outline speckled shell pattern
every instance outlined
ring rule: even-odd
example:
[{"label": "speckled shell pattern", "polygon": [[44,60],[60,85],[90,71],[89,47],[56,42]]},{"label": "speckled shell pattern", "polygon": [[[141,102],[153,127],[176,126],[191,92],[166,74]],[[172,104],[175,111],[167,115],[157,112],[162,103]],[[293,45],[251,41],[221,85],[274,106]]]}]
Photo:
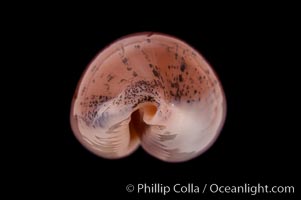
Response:
[{"label": "speckled shell pattern", "polygon": [[111,159],[121,158],[130,155],[140,146],[151,155],[166,162],[181,162],[189,160],[201,154],[213,144],[222,129],[226,115],[226,101],[221,83],[212,68],[196,50],[186,43],[172,36],[158,33],[139,33],[124,37],[114,42],[99,53],[88,66],[79,82],[72,102],[70,119],[73,132],[82,145],[95,154],[101,157]]}]

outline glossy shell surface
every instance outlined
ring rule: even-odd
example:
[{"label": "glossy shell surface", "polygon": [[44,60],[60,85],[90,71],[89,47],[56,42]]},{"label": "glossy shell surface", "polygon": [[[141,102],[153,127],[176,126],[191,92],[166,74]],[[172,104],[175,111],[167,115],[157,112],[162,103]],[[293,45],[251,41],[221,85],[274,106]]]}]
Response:
[{"label": "glossy shell surface", "polygon": [[218,136],[224,123],[226,112],[226,101],[222,86],[211,66],[205,60],[196,50],[186,43],[174,37],[157,33],[140,33],[124,37],[114,42],[99,53],[88,66],[79,82],[72,102],[70,119],[73,132],[82,145],[95,154],[104,158],[114,159],[127,156],[140,146],[147,152],[158,159],[169,162],[180,162],[189,160],[199,155],[211,146]]}]

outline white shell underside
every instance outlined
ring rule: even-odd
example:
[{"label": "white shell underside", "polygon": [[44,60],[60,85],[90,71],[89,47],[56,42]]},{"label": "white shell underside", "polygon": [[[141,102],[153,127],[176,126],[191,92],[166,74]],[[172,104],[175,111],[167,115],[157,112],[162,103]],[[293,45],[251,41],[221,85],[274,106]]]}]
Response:
[{"label": "white shell underside", "polygon": [[177,162],[186,161],[199,155],[211,146],[219,134],[224,122],[226,111],[226,105],[225,98],[221,84],[213,70],[199,53],[187,44],[180,40],[170,36],[159,34],[141,33],[122,38],[113,43],[98,54],[87,68],[79,82],[72,104],[71,113],[71,123],[73,131],[79,141],[89,150],[99,156],[111,159],[119,158],[129,155],[141,145],[144,150],[156,158],[169,162]]}]

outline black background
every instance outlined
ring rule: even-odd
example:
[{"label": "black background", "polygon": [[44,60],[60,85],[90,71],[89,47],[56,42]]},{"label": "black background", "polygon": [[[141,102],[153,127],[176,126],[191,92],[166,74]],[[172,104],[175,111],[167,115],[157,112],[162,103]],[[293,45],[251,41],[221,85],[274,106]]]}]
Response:
[{"label": "black background", "polygon": [[[27,192],[42,191],[43,194],[58,196],[63,193],[69,196],[84,194],[89,196],[96,195],[102,200],[102,195],[122,195],[126,198],[143,198],[147,195],[128,194],[125,190],[126,184],[149,183],[161,183],[166,185],[193,183],[199,185],[215,183],[223,185],[261,184],[278,185],[296,185],[300,167],[297,162],[300,157],[297,135],[301,132],[297,129],[299,116],[291,115],[299,109],[297,98],[298,91],[297,84],[298,80],[296,70],[300,66],[294,60],[297,53],[294,49],[296,45],[296,19],[293,13],[285,14],[265,8],[248,11],[240,10],[234,13],[222,13],[218,10],[214,10],[209,14],[202,15],[195,11],[190,14],[179,12],[161,13],[138,12],[132,17],[120,16],[113,20],[110,15],[85,14],[80,11],[61,10],[48,13],[42,23],[35,22],[33,16],[26,20],[31,31],[25,30],[26,34],[21,39],[25,46],[35,50],[31,54],[29,71],[35,77],[25,76],[30,88],[29,93],[34,95],[33,101],[26,98],[30,105],[28,111],[30,117],[23,116],[30,121],[30,135],[20,136],[23,146],[26,140],[23,156],[18,157],[20,175],[17,182],[21,185],[28,185],[27,180],[32,180],[33,184]],[[69,116],[72,97],[79,79],[86,66],[100,50],[118,38],[128,34],[145,31],[160,32],[176,36],[199,50],[216,71],[224,87],[227,101],[227,116],[224,128],[215,144],[206,152],[197,158],[187,162],[174,164],[162,162],[150,156],[141,149],[126,158],[118,160],[108,160],[97,157],[82,147],[72,133],[69,122]],[[177,198],[201,199],[211,195],[178,195]],[[271,197],[289,198],[294,195],[276,194]],[[210,197],[222,198],[221,193]],[[156,195],[156,199],[164,198],[160,195]],[[238,199],[245,196],[238,195]]]}]

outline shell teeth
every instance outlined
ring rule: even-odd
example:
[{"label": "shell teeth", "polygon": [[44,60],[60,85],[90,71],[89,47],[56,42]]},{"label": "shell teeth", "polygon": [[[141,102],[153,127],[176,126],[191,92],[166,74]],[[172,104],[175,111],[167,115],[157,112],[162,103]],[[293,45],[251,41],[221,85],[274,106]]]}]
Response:
[{"label": "shell teeth", "polygon": [[158,159],[169,162],[180,162],[189,160],[199,155],[211,146],[218,136],[224,122],[226,114],[226,102],[222,87],[213,70],[199,53],[187,44],[178,39],[169,36],[158,34],[150,35],[144,33],[126,37],[117,41],[102,51],[92,62],[87,69],[78,85],[75,98],[73,99],[70,119],[73,131],[79,141],[89,150],[99,156],[110,159],[123,157],[129,155],[140,145],[147,152]]}]

